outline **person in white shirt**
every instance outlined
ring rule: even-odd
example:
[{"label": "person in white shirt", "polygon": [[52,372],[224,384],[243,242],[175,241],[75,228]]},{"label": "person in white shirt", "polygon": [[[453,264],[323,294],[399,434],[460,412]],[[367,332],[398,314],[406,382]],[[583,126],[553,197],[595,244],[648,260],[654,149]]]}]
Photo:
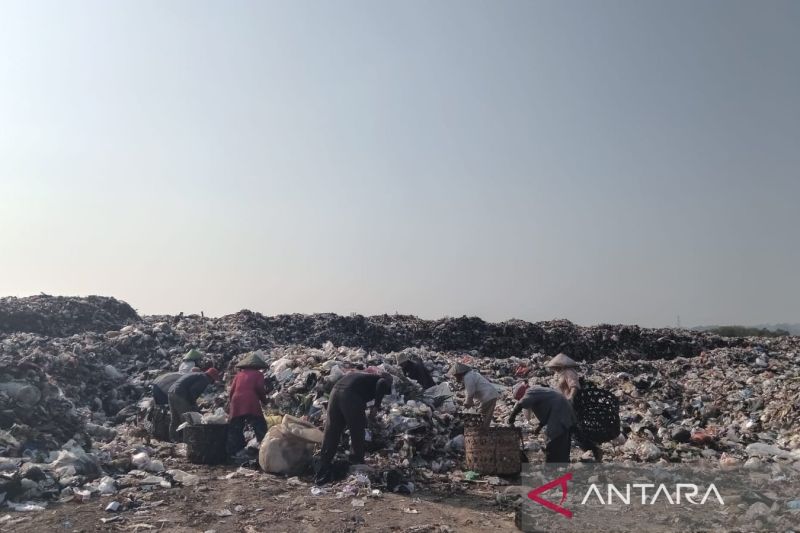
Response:
[{"label": "person in white shirt", "polygon": [[499,394],[493,384],[475,370],[464,364],[460,363],[456,363],[451,373],[460,382],[464,384],[466,396],[464,407],[469,409],[476,400],[479,404],[479,410],[483,418],[482,429],[487,431],[490,426]]}]

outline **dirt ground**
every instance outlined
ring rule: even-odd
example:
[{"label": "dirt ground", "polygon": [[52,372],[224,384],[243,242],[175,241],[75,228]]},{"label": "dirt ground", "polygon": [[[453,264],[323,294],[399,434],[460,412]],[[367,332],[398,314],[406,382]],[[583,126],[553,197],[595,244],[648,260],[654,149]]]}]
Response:
[{"label": "dirt ground", "polygon": [[[51,504],[45,511],[31,513],[15,512],[0,512],[0,531],[31,531],[80,532],[108,531],[241,532],[394,532],[398,531],[425,532],[460,532],[515,531],[513,511],[495,504],[495,487],[477,484],[466,487],[444,484],[423,488],[409,496],[382,493],[379,497],[337,497],[335,487],[327,494],[316,496],[311,494],[312,484],[233,467],[200,467],[182,464],[175,466],[200,476],[201,480],[197,486],[144,491],[140,488],[123,490],[115,496],[95,497],[84,503]],[[105,508],[111,501],[122,501],[128,493],[137,504],[132,509],[116,513],[106,512]],[[353,507],[353,499],[363,501],[363,507]]]}]

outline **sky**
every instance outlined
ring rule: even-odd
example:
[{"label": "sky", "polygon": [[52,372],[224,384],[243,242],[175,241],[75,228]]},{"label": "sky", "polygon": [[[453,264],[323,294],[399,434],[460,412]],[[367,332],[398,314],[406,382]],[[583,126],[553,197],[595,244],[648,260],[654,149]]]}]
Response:
[{"label": "sky", "polygon": [[800,3],[788,1],[407,1],[118,1],[0,1],[0,295],[115,295],[145,314],[204,312],[216,316],[247,308],[267,314],[302,312],[408,313],[428,318],[468,315],[490,320],[567,318],[579,324],[630,323],[651,326],[736,324],[800,321]]}]

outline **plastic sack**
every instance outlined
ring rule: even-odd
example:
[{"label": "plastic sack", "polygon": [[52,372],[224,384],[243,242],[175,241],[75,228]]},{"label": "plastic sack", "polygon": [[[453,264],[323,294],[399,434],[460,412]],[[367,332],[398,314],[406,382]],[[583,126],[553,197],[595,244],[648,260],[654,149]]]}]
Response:
[{"label": "plastic sack", "polygon": [[185,486],[193,486],[198,484],[200,480],[199,476],[181,470],[175,469],[171,469],[166,471],[176,482],[180,483]]},{"label": "plastic sack", "polygon": [[223,408],[218,408],[213,412],[202,415],[201,424],[223,424],[227,423],[227,416]]},{"label": "plastic sack", "polygon": [[76,475],[81,475],[85,476],[89,479],[95,479],[101,475],[101,469],[99,463],[96,458],[88,454],[81,448],[70,441],[58,452],[56,456],[51,462],[50,467],[55,471],[58,478],[68,477]]},{"label": "plastic sack", "polygon": [[101,478],[98,489],[101,495],[110,495],[115,493],[117,489],[115,480],[108,476]]},{"label": "plastic sack", "polygon": [[452,412],[455,410],[455,406],[452,401],[453,393],[448,383],[447,382],[443,382],[425,390],[423,394],[423,398],[426,403],[437,410],[442,410],[441,408],[447,404],[452,404],[444,408],[443,412]]},{"label": "plastic sack", "polygon": [[9,501],[7,503],[8,507],[14,511],[19,512],[38,512],[46,510],[44,501],[42,504],[31,502],[17,503]]},{"label": "plastic sack", "polygon": [[22,407],[33,407],[40,401],[42,396],[41,392],[37,387],[25,382],[12,381],[8,382],[0,383],[0,392],[4,392]]},{"label": "plastic sack", "polygon": [[322,442],[323,433],[312,425],[289,415],[285,415],[280,425],[271,427],[262,442],[259,452],[259,464],[264,471],[269,473],[287,475],[300,475],[310,466],[316,446]]},{"label": "plastic sack", "polygon": [[340,366],[336,365],[331,368],[330,373],[327,380],[331,383],[335,383],[344,376],[344,372]]}]

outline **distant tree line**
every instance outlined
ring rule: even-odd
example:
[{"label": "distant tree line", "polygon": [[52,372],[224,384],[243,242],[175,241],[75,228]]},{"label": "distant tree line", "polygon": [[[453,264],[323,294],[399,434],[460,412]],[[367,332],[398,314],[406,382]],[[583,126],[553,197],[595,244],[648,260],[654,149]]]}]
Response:
[{"label": "distant tree line", "polygon": [[703,328],[707,331],[724,337],[778,337],[792,335],[789,331],[782,329],[771,330],[766,328],[762,328],[741,326],[713,326],[715,327]]}]

